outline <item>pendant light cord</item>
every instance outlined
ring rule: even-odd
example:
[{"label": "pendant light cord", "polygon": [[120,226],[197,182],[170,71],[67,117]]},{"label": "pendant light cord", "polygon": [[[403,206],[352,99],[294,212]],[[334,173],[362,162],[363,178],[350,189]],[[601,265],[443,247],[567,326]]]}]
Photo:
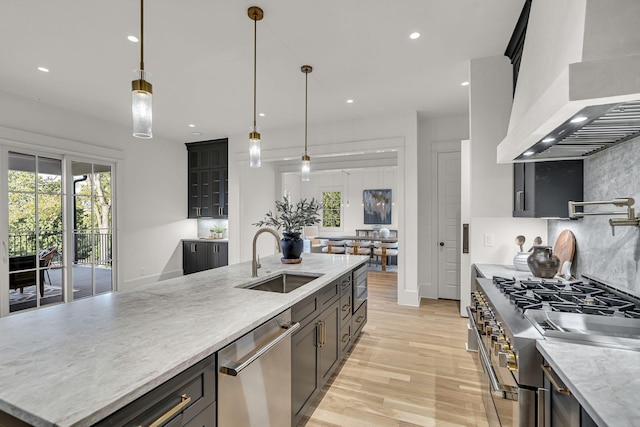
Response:
[{"label": "pendant light cord", "polygon": [[309,71],[305,72],[305,148],[304,153],[306,157],[307,154],[307,119],[308,99],[308,72]]},{"label": "pendant light cord", "polygon": [[254,97],[253,126],[256,127],[256,90],[257,86],[256,82],[257,66],[257,17],[255,13],[253,18],[254,22],[254,94],[253,92]]},{"label": "pendant light cord", "polygon": [[[140,11],[141,9],[140,18],[140,67],[141,71],[144,71],[144,63],[143,59],[144,45],[144,5],[143,7],[144,0],[141,0],[140,5]],[[141,76],[142,79],[145,76]]]}]

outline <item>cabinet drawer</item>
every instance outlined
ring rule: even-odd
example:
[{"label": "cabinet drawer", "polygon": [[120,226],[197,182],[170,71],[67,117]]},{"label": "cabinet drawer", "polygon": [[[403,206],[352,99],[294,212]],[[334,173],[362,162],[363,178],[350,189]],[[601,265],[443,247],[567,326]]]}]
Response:
[{"label": "cabinet drawer", "polygon": [[352,274],[350,273],[346,275],[345,275],[339,279],[340,283],[340,292],[341,296],[345,294],[348,290],[349,293],[351,291],[352,279]]},{"label": "cabinet drawer", "polygon": [[300,330],[308,324],[320,313],[318,303],[318,296],[319,295],[315,294],[308,297],[296,304],[291,308],[291,316],[293,322],[299,322],[301,326]]},{"label": "cabinet drawer", "polygon": [[343,326],[340,332],[340,342],[341,352],[342,358],[346,358],[351,345],[352,339],[351,334],[352,326],[350,322]]},{"label": "cabinet drawer", "polygon": [[[189,368],[103,420],[96,424],[98,426],[149,425],[167,414],[172,413],[173,415],[167,419],[166,425],[184,425],[196,417],[215,401],[216,392],[215,381],[215,356],[211,356]],[[215,417],[212,423],[202,424],[208,426],[213,426],[215,422]]]},{"label": "cabinet drawer", "polygon": [[319,307],[321,312],[328,307],[339,297],[340,293],[339,287],[340,285],[340,281],[339,279],[328,285],[319,292]]},{"label": "cabinet drawer", "polygon": [[338,299],[339,291],[339,281],[336,280],[319,291],[296,304],[291,309],[291,313],[292,321],[300,323],[302,328],[312,321],[323,311]]},{"label": "cabinet drawer", "polygon": [[367,320],[367,300],[358,309],[353,315],[352,320],[352,330],[354,331],[352,335],[354,339],[358,336]]},{"label": "cabinet drawer", "polygon": [[343,294],[340,299],[341,321],[341,325],[344,325],[346,323],[350,323],[350,321],[352,310],[352,297],[351,286],[349,286],[348,291]]}]

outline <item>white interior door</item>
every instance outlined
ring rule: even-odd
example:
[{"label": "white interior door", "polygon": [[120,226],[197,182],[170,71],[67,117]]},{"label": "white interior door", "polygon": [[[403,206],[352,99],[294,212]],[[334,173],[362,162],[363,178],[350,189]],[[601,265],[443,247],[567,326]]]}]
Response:
[{"label": "white interior door", "polygon": [[460,232],[461,192],[461,159],[460,152],[437,152],[438,184],[438,253],[438,298],[460,300],[460,244],[459,240]]}]

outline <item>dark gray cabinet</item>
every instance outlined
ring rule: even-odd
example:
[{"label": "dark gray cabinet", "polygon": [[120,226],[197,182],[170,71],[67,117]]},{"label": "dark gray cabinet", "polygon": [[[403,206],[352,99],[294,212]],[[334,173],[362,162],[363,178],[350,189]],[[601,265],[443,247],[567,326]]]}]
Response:
[{"label": "dark gray cabinet", "polygon": [[162,426],[211,427],[216,427],[216,370],[215,355],[212,355],[184,371],[118,411],[96,424],[100,427],[109,426],[149,425],[163,419]]},{"label": "dark gray cabinet", "polygon": [[228,139],[219,139],[217,140],[187,143],[188,157],[188,218],[206,217],[217,218],[228,218]]},{"label": "dark gray cabinet", "polygon": [[514,180],[513,217],[558,218],[568,218],[568,201],[583,201],[583,160],[558,161],[525,163],[514,163]]},{"label": "dark gray cabinet", "polygon": [[228,243],[224,242],[183,241],[183,274],[189,274],[228,265]]},{"label": "dark gray cabinet", "polygon": [[[341,361],[347,354],[353,339],[352,332],[354,328],[352,312],[352,292],[353,270],[292,307],[292,320],[300,322],[302,327],[292,337],[292,425],[297,426],[310,408],[312,403],[338,367]],[[366,301],[357,312],[358,316],[366,315]],[[364,323],[362,318],[356,325],[359,334]]]}]

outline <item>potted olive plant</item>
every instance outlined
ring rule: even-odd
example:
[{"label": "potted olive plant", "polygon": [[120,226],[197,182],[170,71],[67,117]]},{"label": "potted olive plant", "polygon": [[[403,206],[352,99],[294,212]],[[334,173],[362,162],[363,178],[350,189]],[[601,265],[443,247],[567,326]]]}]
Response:
[{"label": "potted olive plant", "polygon": [[309,201],[302,199],[294,205],[290,202],[289,198],[286,194],[281,201],[276,201],[276,214],[270,211],[265,215],[264,219],[253,224],[260,227],[266,226],[274,228],[277,230],[283,229],[283,237],[281,241],[283,254],[283,262],[289,262],[287,260],[298,260],[303,250],[303,241],[300,237],[303,226],[311,226],[319,222],[320,218],[319,212],[323,206],[313,198]]}]

